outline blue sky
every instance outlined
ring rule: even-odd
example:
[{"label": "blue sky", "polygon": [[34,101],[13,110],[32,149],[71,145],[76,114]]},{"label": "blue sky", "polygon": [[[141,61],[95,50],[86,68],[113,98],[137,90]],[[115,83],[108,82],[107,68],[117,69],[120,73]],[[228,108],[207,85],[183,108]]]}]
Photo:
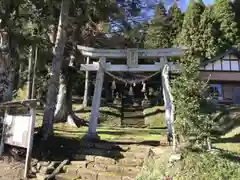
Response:
[{"label": "blue sky", "polygon": [[204,0],[204,3],[209,4],[211,4],[215,1],[213,0]]},{"label": "blue sky", "polygon": [[[186,10],[188,2],[190,1],[188,0],[180,0],[180,6],[183,11]],[[206,5],[211,4],[213,4],[214,0],[203,0]]]}]

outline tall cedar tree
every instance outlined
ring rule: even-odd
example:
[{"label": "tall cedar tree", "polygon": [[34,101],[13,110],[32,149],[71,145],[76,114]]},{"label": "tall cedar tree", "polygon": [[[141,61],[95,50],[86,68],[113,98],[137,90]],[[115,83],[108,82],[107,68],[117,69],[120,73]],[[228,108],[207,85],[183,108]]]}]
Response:
[{"label": "tall cedar tree", "polygon": [[170,39],[169,24],[167,16],[167,13],[163,3],[160,1],[156,8],[154,17],[146,33],[146,35],[145,39],[146,39],[145,43],[145,47],[148,48],[168,48],[171,46]]},{"label": "tall cedar tree", "polygon": [[220,32],[218,38],[219,53],[220,52],[224,51],[227,49],[231,47],[238,47],[239,45],[239,38],[238,33],[239,31],[237,27],[237,23],[235,21],[235,12],[234,14],[232,3],[226,0],[216,0],[213,7],[214,17],[218,24],[217,30],[218,28]]},{"label": "tall cedar tree", "polygon": [[184,138],[186,141],[191,136],[203,141],[199,142],[204,142],[205,140],[209,140],[210,134],[213,124],[210,117],[209,112],[205,112],[202,105],[205,101],[204,92],[206,88],[206,83],[205,83],[199,79],[199,69],[201,50],[200,40],[201,36],[201,32],[199,29],[199,24],[204,8],[202,1],[191,1],[185,15],[181,34],[179,38],[180,45],[187,47],[184,57],[181,58],[180,62],[182,66],[182,71],[179,77],[173,81],[173,91],[174,101],[176,108],[177,117],[175,123],[175,127],[177,134]]},{"label": "tall cedar tree", "polygon": [[216,55],[218,47],[217,38],[217,33],[216,24],[215,20],[213,16],[213,11],[212,7],[206,7],[206,8],[202,14],[201,17],[200,25],[199,26],[199,30],[201,33],[200,43],[201,47],[201,56],[204,57],[210,58]]},{"label": "tall cedar tree", "polygon": [[[233,3],[233,8],[235,15],[235,22],[237,23],[238,33],[238,37],[240,37],[240,1],[235,0]],[[238,48],[240,49],[239,45],[239,41],[238,44]]]},{"label": "tall cedar tree", "polygon": [[181,9],[179,8],[177,3],[174,3],[169,9],[168,13],[170,26],[171,29],[170,34],[170,39],[172,46],[176,45],[177,43],[176,41],[178,36],[181,31],[183,22],[183,16],[184,18],[182,11],[181,13]]},{"label": "tall cedar tree", "polygon": [[201,49],[200,42],[201,34],[199,30],[199,23],[201,19],[201,14],[203,13],[204,9],[204,5],[202,1],[202,0],[195,1],[193,0],[191,1],[190,2],[188,8],[185,14],[183,24],[181,33],[178,39],[178,43],[182,46],[186,47],[188,55],[192,55],[197,57],[200,56]]}]

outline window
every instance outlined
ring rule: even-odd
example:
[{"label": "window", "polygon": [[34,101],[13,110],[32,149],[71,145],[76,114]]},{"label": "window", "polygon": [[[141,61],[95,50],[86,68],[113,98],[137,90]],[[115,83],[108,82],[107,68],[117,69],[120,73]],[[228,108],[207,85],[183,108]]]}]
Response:
[{"label": "window", "polygon": [[215,99],[219,100],[223,100],[222,85],[220,84],[211,84],[210,87],[210,95]]}]

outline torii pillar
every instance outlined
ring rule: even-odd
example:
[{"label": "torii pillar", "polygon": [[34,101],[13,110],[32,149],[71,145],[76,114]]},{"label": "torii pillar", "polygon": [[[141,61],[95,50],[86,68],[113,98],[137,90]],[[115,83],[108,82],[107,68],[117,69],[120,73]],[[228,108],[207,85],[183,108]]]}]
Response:
[{"label": "torii pillar", "polygon": [[[85,87],[84,91],[83,106],[86,107],[87,107],[88,103],[88,93],[89,89],[88,91],[89,87],[88,89],[89,85],[89,71],[86,71],[85,74]],[[89,59],[91,58],[87,57],[86,64],[89,64]]]},{"label": "torii pillar", "polygon": [[86,135],[85,133],[84,139],[90,140],[94,140],[99,139],[99,137],[96,130],[97,129],[99,114],[99,110],[100,106],[102,89],[104,78],[104,71],[103,67],[106,61],[106,57],[100,57],[99,60],[99,68],[97,72],[96,80],[95,85],[94,94],[92,102],[91,114],[90,118],[88,131]]}]

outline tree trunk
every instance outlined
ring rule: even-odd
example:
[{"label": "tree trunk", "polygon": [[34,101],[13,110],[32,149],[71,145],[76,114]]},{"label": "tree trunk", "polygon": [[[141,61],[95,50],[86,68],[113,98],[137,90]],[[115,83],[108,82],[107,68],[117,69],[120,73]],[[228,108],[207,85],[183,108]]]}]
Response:
[{"label": "tree trunk", "polygon": [[34,58],[33,53],[33,46],[31,45],[29,50],[28,65],[28,73],[27,88],[27,94],[26,99],[31,99],[32,89],[32,71],[33,67],[32,69],[33,63],[33,56]]},{"label": "tree trunk", "polygon": [[4,93],[3,100],[6,101],[10,101],[12,100],[13,92],[13,87],[14,83],[13,85],[14,77],[15,73],[11,70],[10,71],[8,74],[8,86],[5,92]]},{"label": "tree trunk", "polygon": [[66,120],[67,118],[68,109],[67,92],[67,75],[66,73],[62,73],[60,77],[60,81],[59,90],[57,98],[57,102],[56,107],[54,120],[57,122],[62,122]]},{"label": "tree trunk", "polygon": [[56,108],[55,112],[55,116],[54,118],[55,122],[66,122],[70,125],[75,127],[79,127],[81,125],[87,125],[87,122],[78,118],[74,113],[72,109],[72,91],[73,81],[74,68],[70,66],[67,66],[69,67],[63,69],[60,78],[59,92],[58,95]]},{"label": "tree trunk", "polygon": [[70,0],[62,0],[61,10],[59,19],[58,30],[54,49],[53,54],[54,56],[52,62],[52,68],[50,77],[49,82],[47,96],[46,103],[43,120],[42,129],[43,140],[47,140],[48,136],[53,135],[53,125],[54,113],[56,106],[59,83],[60,73],[62,65],[63,57],[64,50],[67,39],[67,34],[66,29],[68,22],[68,16],[70,4]]},{"label": "tree trunk", "polygon": [[11,77],[9,76],[11,72],[11,58],[9,48],[9,41],[8,32],[3,29],[0,35],[1,36],[0,39],[1,44],[0,45],[1,52],[0,55],[0,102],[5,101],[7,98],[6,97],[8,93],[6,91],[10,90],[9,89],[9,85],[11,85],[10,80],[12,76]]}]

